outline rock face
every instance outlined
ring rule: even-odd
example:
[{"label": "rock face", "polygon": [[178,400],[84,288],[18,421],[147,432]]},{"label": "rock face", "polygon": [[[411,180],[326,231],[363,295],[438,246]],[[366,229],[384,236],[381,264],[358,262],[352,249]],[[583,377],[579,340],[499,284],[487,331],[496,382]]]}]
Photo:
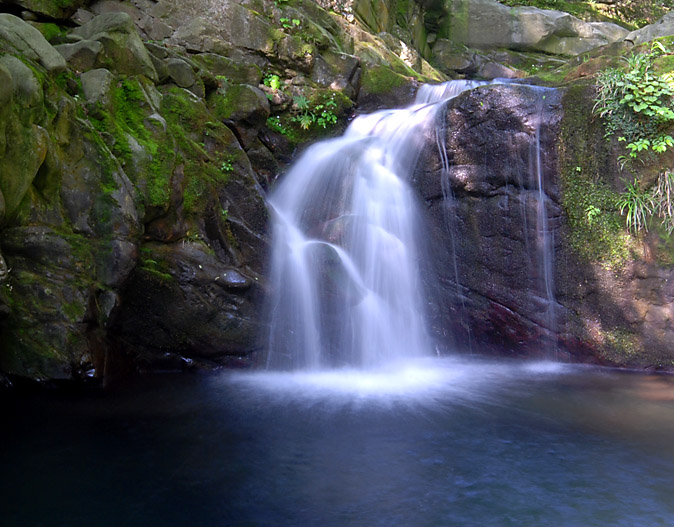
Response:
[{"label": "rock face", "polygon": [[[362,64],[374,61],[394,79],[409,100],[418,81],[444,78],[418,56],[408,66],[403,42],[389,35],[383,40],[305,0],[294,6],[230,1],[118,0],[40,2],[18,1],[30,23],[10,14],[0,14],[0,316],[0,372],[34,379],[111,378],[121,373],[146,368],[180,368],[255,363],[264,333],[260,304],[267,286],[264,275],[267,253],[265,192],[289,161],[298,145],[325,134],[338,133],[361,91]],[[386,86],[371,78],[362,93],[375,105],[386,105]],[[368,48],[362,52],[353,44],[357,33]],[[52,22],[72,15],[71,25],[57,26]]]},{"label": "rock face", "polygon": [[[605,140],[600,122],[586,123],[592,107],[592,91],[581,85],[555,91],[525,86],[489,85],[466,92],[448,103],[439,139],[445,150],[439,151],[436,137],[430,137],[413,181],[428,209],[430,261],[436,262],[436,268],[426,270],[428,276],[439,276],[439,283],[429,281],[435,335],[453,349],[562,358],[626,366],[672,369],[671,345],[674,307],[672,264],[660,263],[671,250],[671,242],[652,233],[643,240],[644,247],[632,246],[619,265],[602,263],[582,255],[573,221],[578,221],[574,208],[580,208],[580,221],[591,222],[587,214],[587,197],[598,185],[623,190],[612,145]],[[584,248],[599,244],[590,225],[580,244]],[[618,250],[619,240],[608,242],[607,250]]]},{"label": "rock face", "polygon": [[625,40],[634,44],[641,44],[645,42],[648,42],[656,38],[674,35],[674,13],[669,12],[655,23],[646,26],[638,30],[633,31],[626,36]]},{"label": "rock face", "polygon": [[584,22],[564,12],[525,7],[510,8],[492,0],[453,0],[449,9],[446,23],[440,32],[440,36],[470,47],[486,49],[500,47],[511,49],[535,51],[565,55],[576,55],[624,38],[628,31],[614,24]]},{"label": "rock face", "polygon": [[[546,293],[545,268],[553,254],[544,254],[541,233],[544,228],[552,232],[553,243],[558,243],[561,211],[556,181],[557,163],[555,148],[562,111],[560,92],[525,86],[492,85],[472,90],[447,104],[444,127],[438,133],[446,149],[441,156],[432,137],[421,161],[414,181],[427,205],[432,235],[436,237],[429,245],[440,283],[434,322],[437,332],[458,339],[453,345],[466,350],[472,345],[479,351],[491,347],[507,353],[541,352],[553,340],[564,311],[563,306],[550,303]],[[544,207],[545,225],[541,225],[540,204]],[[448,163],[442,164],[446,152]]]},{"label": "rock face", "polygon": [[[0,45],[9,52],[0,58],[1,93],[0,178],[0,368],[8,374],[41,379],[115,376],[115,372],[146,367],[186,367],[195,361],[214,365],[250,359],[259,348],[259,309],[266,245],[265,230],[267,214],[262,185],[279,172],[272,153],[256,138],[269,112],[269,103],[256,86],[248,86],[266,106],[266,113],[249,124],[246,148],[223,120],[221,106],[226,88],[188,58],[162,48],[166,56],[155,60],[169,72],[161,85],[157,70],[128,13],[103,14],[73,31],[75,42],[54,49],[34,27],[11,15],[1,15]],[[232,90],[227,102],[249,122],[259,109]],[[253,165],[245,150],[255,144],[255,160]],[[31,38],[29,50],[20,47]]]}]

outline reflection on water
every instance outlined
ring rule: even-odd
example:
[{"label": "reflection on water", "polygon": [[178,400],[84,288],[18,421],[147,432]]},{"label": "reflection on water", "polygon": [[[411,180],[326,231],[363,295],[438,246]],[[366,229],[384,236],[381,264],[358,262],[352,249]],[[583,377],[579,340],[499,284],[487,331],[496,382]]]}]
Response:
[{"label": "reflection on water", "polygon": [[0,400],[4,424],[1,454],[0,505],[3,526],[394,526],[674,526],[674,377],[648,376],[552,363],[466,361],[443,359],[395,365],[365,374],[348,370],[326,373],[228,373],[204,376],[154,376],[105,393],[32,395]]}]

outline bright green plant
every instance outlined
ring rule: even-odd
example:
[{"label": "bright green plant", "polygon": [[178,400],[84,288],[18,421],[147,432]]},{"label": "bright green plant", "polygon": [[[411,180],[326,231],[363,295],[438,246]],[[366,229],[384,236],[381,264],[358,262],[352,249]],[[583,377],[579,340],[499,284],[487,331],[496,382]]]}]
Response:
[{"label": "bright green plant", "polygon": [[280,77],[275,74],[267,74],[263,80],[263,84],[270,88],[274,91],[279,91],[281,88],[281,84]]},{"label": "bright green plant", "polygon": [[670,53],[661,42],[654,42],[649,51],[634,54],[626,59],[627,67],[626,71],[613,68],[605,70],[599,74],[596,81],[597,95],[595,101],[594,112],[606,120],[606,136],[620,133],[619,140],[626,143],[627,155],[620,157],[621,166],[628,162],[650,152],[663,153],[669,147],[674,146],[674,138],[667,132],[674,124],[674,80],[671,75],[657,75],[650,70],[654,60],[659,56]]},{"label": "bright green plant", "polygon": [[595,224],[601,216],[602,212],[600,208],[593,204],[587,206],[585,210],[587,218],[588,223],[591,225]]},{"label": "bright green plant", "polygon": [[231,160],[229,159],[225,159],[221,164],[220,168],[221,172],[226,173],[233,171],[233,164]]},{"label": "bright green plant", "polygon": [[298,19],[280,18],[280,23],[282,28],[286,30],[289,30],[295,28],[299,28],[302,22]]},{"label": "bright green plant", "polygon": [[337,116],[335,112],[337,104],[332,97],[321,103],[313,104],[303,95],[293,97],[294,105],[298,112],[291,120],[298,123],[302,129],[309,130],[314,124],[324,129],[331,125],[337,124]]},{"label": "bright green plant", "polygon": [[622,215],[626,215],[626,227],[632,232],[636,233],[642,230],[648,231],[648,218],[653,214],[655,206],[653,198],[651,194],[641,190],[636,182],[627,183],[626,191],[622,193],[618,199],[617,205]]}]

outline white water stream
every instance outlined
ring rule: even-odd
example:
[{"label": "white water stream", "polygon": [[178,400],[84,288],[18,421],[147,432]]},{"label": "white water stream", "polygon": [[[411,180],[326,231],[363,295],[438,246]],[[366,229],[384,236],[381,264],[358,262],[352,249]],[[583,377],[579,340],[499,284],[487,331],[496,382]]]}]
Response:
[{"label": "white water stream", "polygon": [[272,369],[313,370],[345,366],[370,369],[403,359],[430,356],[433,350],[426,330],[424,293],[419,270],[419,241],[424,236],[417,201],[409,182],[423,146],[437,135],[437,117],[445,102],[464,91],[487,83],[472,81],[453,81],[441,85],[421,87],[414,105],[404,109],[388,110],[357,117],[342,137],[314,144],[298,160],[272,195],[270,202],[273,218],[273,240],[270,282],[274,289],[269,314],[268,367]]}]

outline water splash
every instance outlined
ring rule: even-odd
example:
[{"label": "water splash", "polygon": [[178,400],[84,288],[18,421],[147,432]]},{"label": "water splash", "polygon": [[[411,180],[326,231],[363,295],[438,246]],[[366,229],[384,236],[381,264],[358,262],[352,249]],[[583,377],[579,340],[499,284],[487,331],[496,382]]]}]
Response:
[{"label": "water splash", "polygon": [[419,266],[420,253],[418,243],[422,233],[417,200],[408,182],[421,151],[433,130],[443,102],[480,83],[469,81],[454,81],[443,85],[421,87],[415,105],[405,109],[382,111],[355,119],[343,137],[315,144],[299,159],[270,199],[274,222],[271,273],[271,282],[275,288],[270,309],[269,367],[285,369],[318,369],[345,365],[369,368],[406,357],[431,355],[431,347],[426,329]]}]

